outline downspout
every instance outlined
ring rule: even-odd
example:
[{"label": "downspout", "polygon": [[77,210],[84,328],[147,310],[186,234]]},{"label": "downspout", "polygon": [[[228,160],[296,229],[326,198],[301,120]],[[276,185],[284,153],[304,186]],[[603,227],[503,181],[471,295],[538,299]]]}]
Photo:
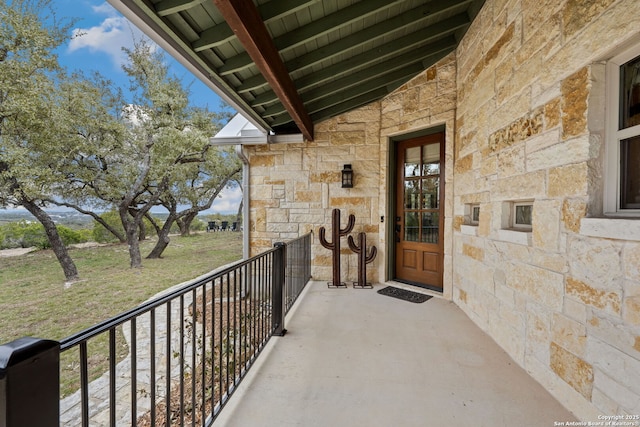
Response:
[{"label": "downspout", "polygon": [[235,152],[240,159],[243,165],[242,178],[243,185],[242,192],[243,207],[242,214],[243,244],[243,259],[248,259],[250,254],[249,247],[249,217],[250,185],[249,180],[250,176],[249,171],[249,161],[245,153],[242,145],[239,144],[235,146]]}]

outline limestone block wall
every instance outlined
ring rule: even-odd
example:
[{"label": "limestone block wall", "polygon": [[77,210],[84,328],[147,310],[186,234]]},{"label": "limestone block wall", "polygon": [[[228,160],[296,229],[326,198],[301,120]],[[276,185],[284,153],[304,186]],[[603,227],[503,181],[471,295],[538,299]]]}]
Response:
[{"label": "limestone block wall", "polygon": [[[380,226],[379,203],[380,162],[379,133],[380,107],[378,102],[368,106],[327,121],[315,128],[315,141],[302,144],[275,144],[249,147],[245,148],[250,164],[250,244],[252,255],[270,248],[275,242],[290,239],[309,232],[313,232],[312,249],[312,274],[315,279],[330,281],[332,276],[331,251],[321,246],[318,236],[319,228],[323,226],[327,229],[327,240],[331,241],[332,209],[341,209],[342,228],[346,225],[349,214],[355,215],[356,222],[351,234],[356,239],[359,232],[367,232],[367,245],[376,245],[380,251],[379,232]],[[342,280],[349,283],[357,280],[357,255],[349,250],[346,238],[341,238]],[[354,188],[341,188],[341,171],[345,164],[351,164],[354,171]],[[377,265],[385,257],[379,253],[376,260],[367,266],[368,280],[378,281]]]},{"label": "limestone block wall", "polygon": [[[455,54],[451,54],[383,99],[381,103],[380,143],[381,153],[381,168],[388,166],[390,153],[395,149],[394,142],[406,136],[428,131],[436,127],[444,127],[445,140],[444,188],[445,198],[443,202],[445,219],[443,234],[444,242],[444,259],[443,298],[452,299],[452,285],[453,263],[452,253],[453,243],[453,196],[455,128],[456,104],[457,97],[456,78],[457,67]],[[381,194],[381,214],[389,216],[389,210],[394,201],[388,198],[390,194],[386,191]],[[392,177],[388,172],[381,176],[380,188],[389,188]],[[380,276],[386,278],[387,271],[381,269]]]},{"label": "limestone block wall", "polygon": [[[639,36],[640,2],[634,0],[488,0],[457,50],[458,90],[454,179],[453,300],[519,363],[581,419],[594,422],[599,414],[640,414],[640,235],[637,220],[601,219],[605,136],[604,61],[618,53],[619,47]],[[532,232],[507,230],[510,202],[528,200],[533,202]],[[469,206],[480,204],[479,224],[470,226]]]},{"label": "limestone block wall", "polygon": [[[388,186],[389,151],[393,149],[393,138],[413,132],[420,132],[435,126],[445,126],[447,163],[445,167],[445,185],[452,188],[453,168],[453,144],[456,90],[456,56],[452,54],[396,90],[383,100],[335,117],[315,126],[315,141],[302,144],[278,144],[244,147],[250,166],[250,248],[252,256],[272,247],[275,242],[296,237],[310,231],[314,234],[312,249],[312,274],[315,279],[330,281],[332,276],[330,251],[321,246],[318,237],[319,228],[324,226],[330,239],[332,214],[334,208],[341,209],[342,227],[346,225],[349,213],[356,216],[356,224],[351,234],[356,238],[359,232],[367,232],[367,244],[378,247],[377,259],[367,266],[368,281],[381,282],[387,279],[386,227],[389,213]],[[445,295],[451,297],[451,264],[453,199],[445,203],[446,228],[445,233]],[[349,282],[357,281],[357,256],[347,247],[347,238],[341,240],[342,254],[342,280]],[[351,164],[355,175],[354,187],[349,189],[340,188],[341,174],[344,164]]]}]

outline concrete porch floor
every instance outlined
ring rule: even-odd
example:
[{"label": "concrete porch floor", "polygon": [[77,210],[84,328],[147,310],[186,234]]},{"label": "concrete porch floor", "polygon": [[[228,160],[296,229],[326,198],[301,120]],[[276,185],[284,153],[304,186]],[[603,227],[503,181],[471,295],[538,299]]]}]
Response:
[{"label": "concrete porch floor", "polygon": [[520,367],[487,335],[478,328],[454,303],[435,297],[424,303],[417,304],[378,294],[383,285],[375,285],[373,289],[328,289],[325,282],[310,282],[286,319],[287,335],[271,340],[216,421],[214,425],[245,427],[317,426],[328,427],[352,426],[383,427],[477,426],[498,427],[553,426],[555,422],[564,422],[576,419]]}]

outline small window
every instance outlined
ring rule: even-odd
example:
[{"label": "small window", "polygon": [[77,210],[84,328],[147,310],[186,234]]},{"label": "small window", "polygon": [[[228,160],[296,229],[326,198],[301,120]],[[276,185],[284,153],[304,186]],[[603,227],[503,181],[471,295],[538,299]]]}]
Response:
[{"label": "small window", "polygon": [[470,226],[478,226],[479,222],[480,209],[480,205],[476,203],[465,203],[464,208],[464,224]]},{"label": "small window", "polygon": [[532,230],[532,223],[533,203],[529,201],[530,202],[515,202],[512,204],[511,221],[511,227],[518,230]]},{"label": "small window", "polygon": [[478,205],[471,205],[471,215],[470,224],[473,225],[477,225],[479,224],[480,206]]},{"label": "small window", "polygon": [[629,216],[640,216],[640,58],[640,46],[636,46],[613,58],[607,65],[607,93],[608,115],[606,155],[605,194],[605,213]]}]

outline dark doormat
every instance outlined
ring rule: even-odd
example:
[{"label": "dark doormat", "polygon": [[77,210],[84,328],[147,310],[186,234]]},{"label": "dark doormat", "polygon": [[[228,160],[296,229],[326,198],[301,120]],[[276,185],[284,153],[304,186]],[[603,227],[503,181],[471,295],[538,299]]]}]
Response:
[{"label": "dark doormat", "polygon": [[382,295],[389,296],[403,300],[415,303],[422,303],[432,298],[432,296],[427,295],[399,288],[389,286],[384,288],[376,292]]}]

